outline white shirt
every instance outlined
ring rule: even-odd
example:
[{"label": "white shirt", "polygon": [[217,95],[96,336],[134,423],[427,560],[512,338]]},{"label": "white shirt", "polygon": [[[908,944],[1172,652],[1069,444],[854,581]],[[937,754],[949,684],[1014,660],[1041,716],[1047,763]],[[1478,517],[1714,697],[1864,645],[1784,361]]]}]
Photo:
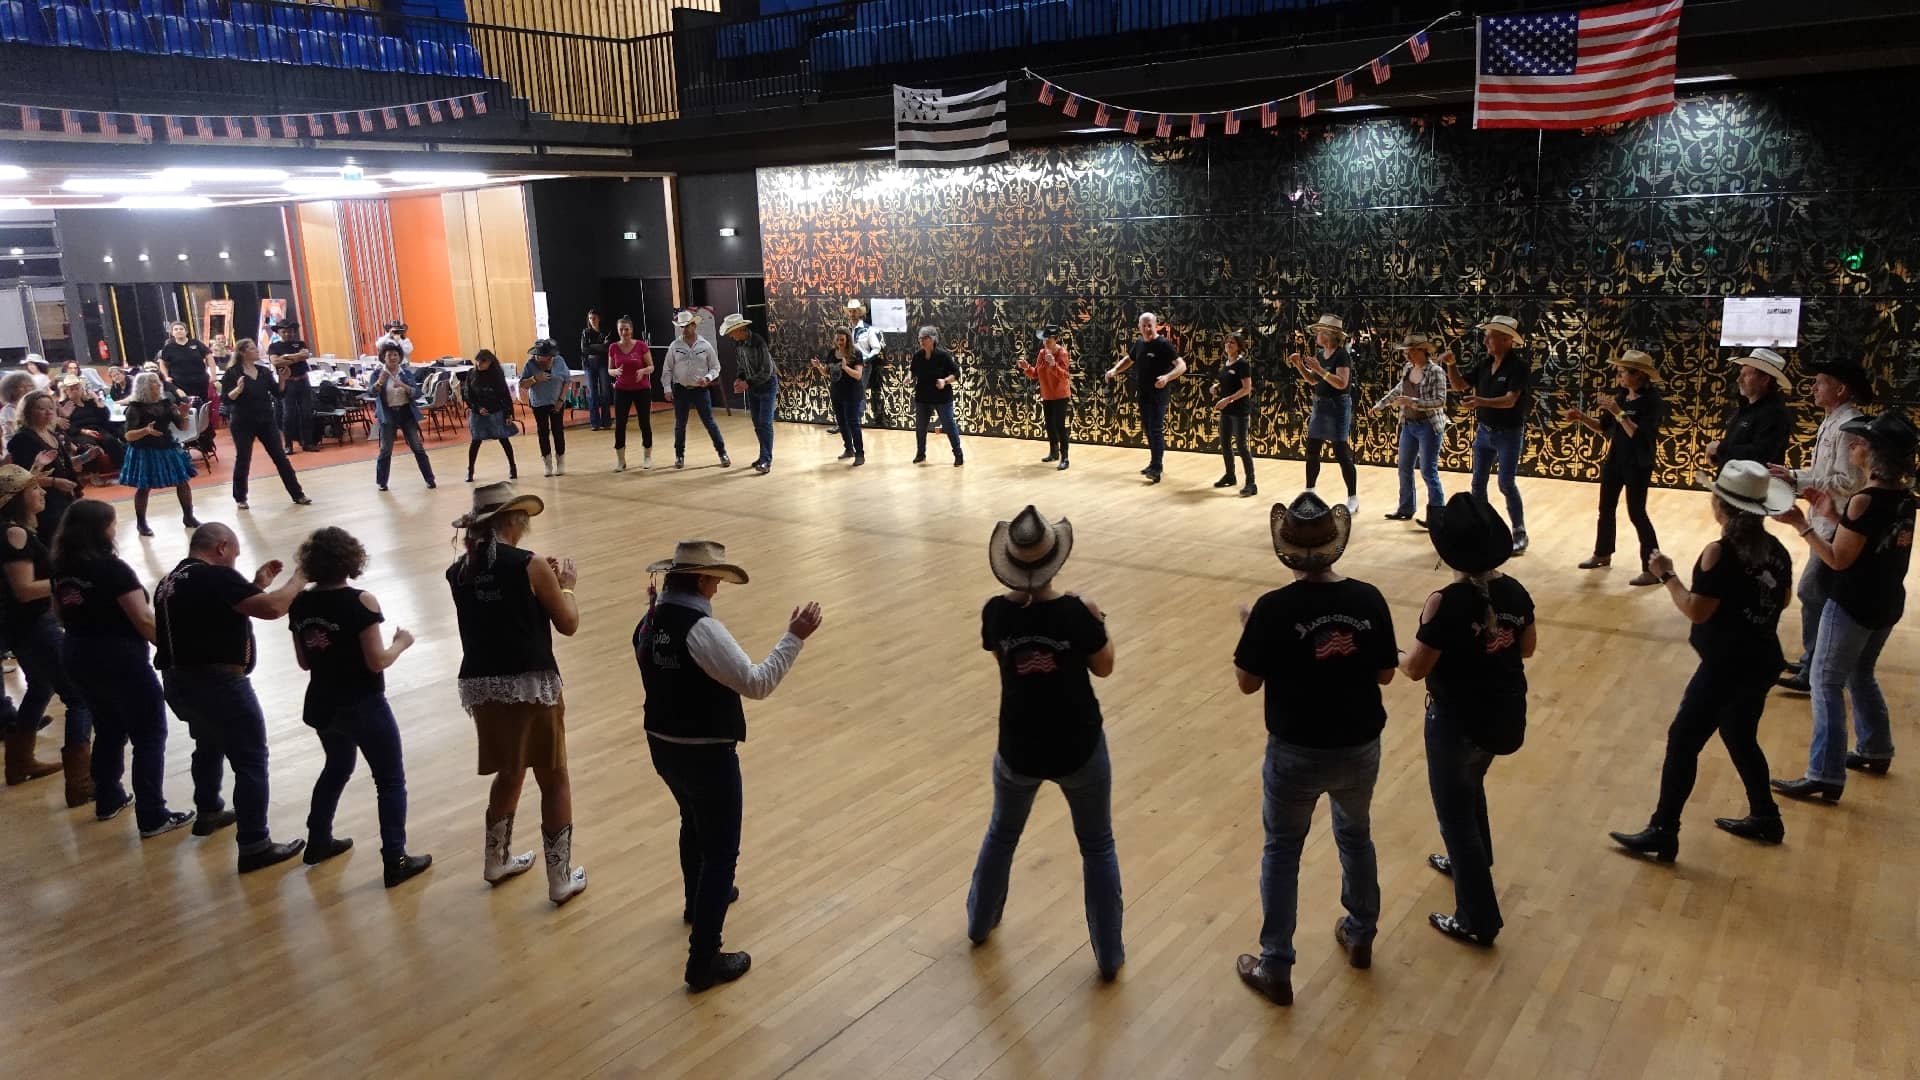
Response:
[{"label": "white shirt", "polygon": [[[1797,493],[1803,493],[1816,488],[1829,492],[1836,504],[1842,504],[1864,484],[1865,478],[1852,466],[1847,453],[1848,436],[1839,430],[1842,425],[1861,414],[1852,402],[1843,404],[1825,417],[1818,428],[1811,463],[1808,468],[1792,471],[1792,481]],[[1831,541],[1837,532],[1837,520],[1811,510],[1807,514],[1809,524],[1821,538]]]},{"label": "white shirt", "polygon": [[667,387],[695,387],[702,379],[717,380],[720,374],[720,365],[717,353],[712,343],[697,335],[693,343],[689,344],[684,337],[677,337],[667,351],[664,375]]},{"label": "white shirt", "polygon": [[[662,595],[658,602],[686,607],[708,616],[694,624],[687,637],[688,653],[706,675],[727,688],[750,700],[763,700],[771,694],[791,668],[803,644],[801,639],[789,631],[783,635],[764,661],[756,665],[729,632],[712,614],[710,602],[703,596],[675,592]],[[670,737],[649,731],[651,737],[669,742],[693,744],[732,743],[732,739],[697,739]]]},{"label": "white shirt", "polygon": [[853,344],[863,360],[870,360],[884,349],[884,335],[875,329],[863,319],[853,329]]}]

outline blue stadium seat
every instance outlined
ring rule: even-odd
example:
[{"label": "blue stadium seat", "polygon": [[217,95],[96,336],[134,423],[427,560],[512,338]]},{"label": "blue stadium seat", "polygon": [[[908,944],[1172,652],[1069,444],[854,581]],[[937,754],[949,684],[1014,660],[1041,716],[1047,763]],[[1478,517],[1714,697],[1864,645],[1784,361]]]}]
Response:
[{"label": "blue stadium seat", "polygon": [[[182,13],[177,4],[170,3],[166,0],[138,0],[137,6],[125,3],[116,4],[124,10],[132,10],[145,19],[152,20]],[[95,7],[99,6],[98,0]]]},{"label": "blue stadium seat", "polygon": [[738,59],[747,55],[748,51],[746,25],[730,25],[721,27],[717,30],[715,42],[716,56],[720,59],[727,60]]},{"label": "blue stadium seat", "polygon": [[1018,49],[1025,44],[1025,25],[1026,13],[1024,8],[1010,6],[997,9],[990,15],[990,37],[992,50]]},{"label": "blue stadium seat", "polygon": [[112,50],[151,54],[162,52],[156,43],[147,23],[143,18],[124,11],[112,11],[105,14],[108,45]]},{"label": "blue stadium seat", "polygon": [[225,21],[223,16],[212,0],[184,0],[182,15],[191,21],[202,23],[217,21]]},{"label": "blue stadium seat", "polygon": [[954,55],[964,55],[989,51],[993,48],[991,33],[991,16],[984,10],[954,16],[952,20],[952,51]]},{"label": "blue stadium seat", "polygon": [[834,73],[845,70],[844,45],[848,31],[836,30],[817,35],[809,42],[808,49],[810,70],[816,75]]},{"label": "blue stadium seat", "polygon": [[392,36],[385,36],[378,39],[379,70],[394,72],[405,71],[407,67],[407,56],[409,52],[406,42],[400,38]]},{"label": "blue stadium seat", "polygon": [[264,25],[265,21],[263,15],[261,5],[253,0],[231,0],[229,14],[230,20],[242,27],[256,27]]},{"label": "blue stadium seat", "polygon": [[944,58],[952,54],[951,35],[951,16],[943,15],[919,17],[911,31],[913,59],[917,61],[926,61]]},{"label": "blue stadium seat", "polygon": [[0,3],[0,42],[13,43],[41,43],[45,40],[44,24],[37,11],[30,13],[22,0],[6,0]]},{"label": "blue stadium seat", "polygon": [[479,53],[471,44],[457,43],[449,46],[449,74],[475,78],[485,78],[484,63]]},{"label": "blue stadium seat", "polygon": [[311,66],[338,67],[340,63],[333,38],[313,30],[299,30],[294,35],[297,41],[299,62]]},{"label": "blue stadium seat", "polygon": [[344,34],[337,39],[340,61],[340,66],[351,69],[372,70],[374,63],[373,51],[364,37],[356,34]]},{"label": "blue stadium seat", "polygon": [[875,34],[875,62],[881,65],[905,64],[913,59],[913,28],[905,25],[894,25],[881,28]]},{"label": "blue stadium seat", "polygon": [[417,42],[415,49],[415,65],[411,70],[419,74],[438,75],[447,74],[447,66],[443,47],[432,41]]},{"label": "blue stadium seat", "polygon": [[1115,5],[1107,0],[1069,0],[1069,23],[1072,36],[1076,38],[1104,37],[1113,34],[1115,26]]},{"label": "blue stadium seat", "polygon": [[207,56],[219,59],[255,59],[244,53],[241,43],[243,36],[235,25],[225,20],[210,20],[205,23],[207,34]]},{"label": "blue stadium seat", "polygon": [[255,38],[261,60],[280,63],[297,63],[298,59],[295,50],[295,43],[290,33],[279,26],[261,26],[256,32]]},{"label": "blue stadium seat", "polygon": [[309,10],[308,17],[309,27],[312,31],[336,37],[345,33],[345,17],[343,13],[329,8],[316,6]]},{"label": "blue stadium seat", "polygon": [[62,46],[101,50],[108,48],[100,19],[91,10],[68,4],[58,4],[50,7],[53,42]]},{"label": "blue stadium seat", "polygon": [[384,34],[377,17],[371,14],[363,13],[347,14],[347,33],[370,37],[379,37]]},{"label": "blue stadium seat", "polygon": [[886,10],[885,0],[867,0],[856,10],[856,30],[876,30],[887,24],[888,14]]},{"label": "blue stadium seat", "polygon": [[1069,6],[1066,0],[1043,0],[1028,7],[1028,18],[1031,41],[1036,44],[1063,41],[1069,37]]},{"label": "blue stadium seat", "polygon": [[161,42],[165,52],[172,55],[199,56],[209,56],[209,50],[200,28],[182,16],[165,16],[160,20]]}]

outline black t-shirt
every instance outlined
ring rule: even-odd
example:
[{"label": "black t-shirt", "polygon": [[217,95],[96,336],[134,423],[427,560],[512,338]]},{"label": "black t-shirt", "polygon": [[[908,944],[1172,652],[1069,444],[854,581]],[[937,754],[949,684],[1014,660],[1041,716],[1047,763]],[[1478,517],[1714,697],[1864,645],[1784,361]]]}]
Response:
[{"label": "black t-shirt", "polygon": [[1523,426],[1525,420],[1529,382],[1529,369],[1525,360],[1515,351],[1509,351],[1496,370],[1491,355],[1485,356],[1473,370],[1462,375],[1473,388],[1476,395],[1485,398],[1498,398],[1515,391],[1520,393],[1513,406],[1505,408],[1478,407],[1475,415],[1479,424],[1498,429],[1511,429]]},{"label": "black t-shirt", "polygon": [[953,401],[953,385],[951,381],[943,388],[936,388],[934,384],[937,379],[955,377],[959,373],[957,365],[951,354],[943,349],[936,347],[930,357],[924,350],[916,350],[912,358],[910,368],[914,383],[915,402],[945,403]]},{"label": "black t-shirt", "polygon": [[[296,339],[278,341],[270,344],[267,350],[269,357],[288,355],[308,350],[308,346],[302,341]],[[305,378],[308,373],[308,362],[303,361],[285,366],[284,370],[289,377]]]},{"label": "black t-shirt", "polygon": [[206,399],[210,397],[206,361],[211,349],[196,339],[191,339],[183,344],[170,341],[163,345],[159,351],[160,359],[165,362],[170,379],[179,390],[190,396]]},{"label": "black t-shirt", "polygon": [[138,589],[145,597],[146,591],[131,568],[120,559],[110,557],[89,560],[67,572],[56,574],[51,578],[52,596],[58,616],[68,634],[74,637],[143,639],[119,603],[119,597]]},{"label": "black t-shirt", "polygon": [[[1623,390],[1616,394],[1620,417],[1602,411],[1599,421],[1609,440],[1606,459],[1609,463],[1641,469],[1651,469],[1655,464],[1656,442],[1666,414],[1665,401],[1654,386],[1648,384],[1635,396],[1630,396]],[[1620,422],[1622,418],[1634,423],[1636,430],[1630,437]]]},{"label": "black t-shirt", "polygon": [[1419,628],[1416,639],[1441,653],[1427,680],[1430,695],[1465,727],[1465,733],[1481,747],[1495,753],[1510,753],[1519,747],[1524,735],[1527,684],[1520,647],[1526,628],[1534,622],[1534,607],[1530,595],[1517,581],[1503,575],[1489,580],[1488,591],[1496,622],[1490,630],[1486,624],[1486,603],[1471,582],[1457,581],[1440,590],[1441,604],[1434,617]]},{"label": "black t-shirt", "polygon": [[158,429],[157,433],[130,440],[130,445],[146,450],[166,450],[174,448],[176,444],[171,434],[177,417],[173,407],[165,402],[136,402],[127,406],[125,414],[125,430],[131,432],[150,425]]},{"label": "black t-shirt", "polygon": [[1156,380],[1172,372],[1178,359],[1178,354],[1171,342],[1163,337],[1156,336],[1153,340],[1137,339],[1129,345],[1129,355],[1136,377],[1138,390],[1142,395],[1164,393],[1168,388],[1155,386]]},{"label": "black t-shirt", "polygon": [[[8,564],[25,561],[31,563],[33,580],[47,579],[51,572],[49,553],[32,528],[26,528],[24,544],[17,547],[12,543],[11,529],[17,527],[7,523],[0,535],[0,576],[4,576]],[[48,597],[22,602],[15,599],[9,578],[7,582],[3,623],[8,635],[21,635],[49,610],[51,601]]]},{"label": "black t-shirt", "polygon": [[1916,504],[1909,492],[1869,487],[1855,494],[1868,496],[1871,504],[1857,519],[1841,514],[1838,527],[1863,535],[1864,545],[1853,565],[1832,575],[1831,599],[1861,626],[1876,630],[1896,624],[1904,610],[1905,593],[1904,580],[1908,571],[1915,529]]},{"label": "black t-shirt", "polygon": [[[1235,361],[1223,364],[1219,375],[1220,397],[1225,398],[1235,393],[1252,378],[1251,363],[1243,355]],[[1252,395],[1249,395],[1229,403],[1223,411],[1226,415],[1245,416],[1249,414]]]},{"label": "black t-shirt", "polygon": [[1689,642],[1703,661],[1736,664],[1770,679],[1785,661],[1776,630],[1792,581],[1792,563],[1788,552],[1775,537],[1763,534],[1765,557],[1758,565],[1746,566],[1732,546],[1723,541],[1718,544],[1718,560],[1710,571],[1696,561],[1690,591],[1697,595],[1716,598],[1720,601],[1711,619],[1691,626]]},{"label": "black t-shirt", "polygon": [[[234,364],[221,377],[221,391],[231,417],[262,423],[272,417],[274,400],[280,393],[270,369],[257,365],[253,378],[244,377],[240,365]],[[241,395],[238,399],[226,398],[237,385],[245,385]]]},{"label": "black t-shirt", "polygon": [[1324,378],[1315,379],[1313,390],[1315,399],[1338,399],[1349,394],[1352,383],[1352,358],[1347,348],[1343,345],[1335,349],[1328,355],[1320,360],[1322,368],[1331,375],[1346,369],[1348,377],[1348,387],[1334,387]]},{"label": "black t-shirt", "polygon": [[1092,688],[1088,660],[1106,646],[1108,639],[1103,621],[1093,615],[1078,597],[1064,596],[1023,606],[1002,595],[986,602],[982,612],[982,646],[997,655],[1002,687],[997,750],[1009,768],[1025,777],[1050,778],[1066,776],[1084,765],[1099,743],[1102,720],[1099,705]]},{"label": "black t-shirt", "polygon": [[305,698],[304,722],[318,730],[328,726],[337,708],[385,691],[384,674],[368,668],[361,640],[362,631],[384,621],[383,616],[369,610],[361,600],[362,590],[349,587],[336,589],[309,589],[296,596],[289,610],[289,629],[306,659],[310,678]]},{"label": "black t-shirt", "polygon": [[1371,584],[1350,579],[1327,583],[1298,581],[1263,595],[1253,606],[1234,654],[1234,665],[1265,681],[1265,722],[1269,733],[1293,745],[1326,748],[1364,745],[1378,737],[1385,723],[1378,672],[1397,666],[1397,647],[1390,613],[1381,593]]},{"label": "black t-shirt", "polygon": [[157,636],[155,667],[162,669],[219,664],[242,666],[250,673],[257,657],[250,617],[236,610],[234,606],[263,591],[231,567],[217,566],[190,556],[162,579],[154,593]]}]

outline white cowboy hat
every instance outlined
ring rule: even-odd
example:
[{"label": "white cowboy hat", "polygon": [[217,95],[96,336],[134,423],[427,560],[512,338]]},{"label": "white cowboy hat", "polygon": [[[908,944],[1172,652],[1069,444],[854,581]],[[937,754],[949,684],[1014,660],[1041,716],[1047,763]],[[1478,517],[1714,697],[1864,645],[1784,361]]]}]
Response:
[{"label": "white cowboy hat", "polygon": [[1426,333],[1409,333],[1393,348],[1402,352],[1418,349],[1432,352],[1434,342]]},{"label": "white cowboy hat", "polygon": [[1697,473],[1697,478],[1720,498],[1731,506],[1750,513],[1769,516],[1783,512],[1794,504],[1795,498],[1792,486],[1784,480],[1772,476],[1764,465],[1755,461],[1733,460],[1725,463],[1717,476],[1704,471]]},{"label": "white cowboy hat", "polygon": [[1750,354],[1733,358],[1732,362],[1741,366],[1753,367],[1772,377],[1778,384],[1785,386],[1788,382],[1785,359],[1772,350],[1764,348],[1755,348]]},{"label": "white cowboy hat", "polygon": [[1506,315],[1496,315],[1491,317],[1485,322],[1477,325],[1476,329],[1484,331],[1490,330],[1497,331],[1511,338],[1514,344],[1518,346],[1526,346],[1526,341],[1519,328],[1519,323],[1516,318]]},{"label": "white cowboy hat", "polygon": [[860,299],[854,298],[847,301],[845,306],[846,310],[865,310],[865,305]]},{"label": "white cowboy hat", "polygon": [[699,321],[699,315],[695,312],[691,310],[684,310],[676,314],[674,321],[674,325],[678,328],[683,328]]},{"label": "white cowboy hat", "polygon": [[722,337],[737,329],[748,328],[752,326],[752,321],[745,318],[742,314],[734,313],[726,316],[719,327],[718,332]]},{"label": "white cowboy hat", "polygon": [[726,562],[725,546],[717,542],[705,540],[678,541],[672,558],[655,562],[646,567],[647,573],[683,573],[717,577],[736,584],[746,584],[749,580],[747,572],[740,566]]},{"label": "white cowboy hat", "polygon": [[1331,314],[1322,314],[1317,321],[1309,326],[1309,331],[1327,331],[1344,338],[1346,334],[1343,319],[1339,316]]},{"label": "white cowboy hat", "polygon": [[1650,355],[1640,350],[1629,349],[1610,362],[1613,366],[1641,372],[1655,382],[1661,381],[1661,376]]},{"label": "white cowboy hat", "polygon": [[520,495],[512,481],[502,481],[477,488],[473,491],[471,511],[453,522],[454,528],[473,528],[505,512],[521,510],[532,516],[540,514],[544,508],[543,500],[534,495]]},{"label": "white cowboy hat", "polygon": [[1029,504],[1011,521],[998,521],[990,535],[989,564],[996,578],[1011,589],[1030,592],[1044,587],[1060,569],[1070,554],[1073,544],[1073,529],[1065,517],[1049,524],[1033,506]]}]

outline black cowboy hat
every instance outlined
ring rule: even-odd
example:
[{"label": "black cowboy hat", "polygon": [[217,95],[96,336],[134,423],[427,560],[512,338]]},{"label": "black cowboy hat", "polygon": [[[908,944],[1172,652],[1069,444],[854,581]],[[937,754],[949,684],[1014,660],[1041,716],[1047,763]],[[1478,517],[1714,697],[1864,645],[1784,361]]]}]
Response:
[{"label": "black cowboy hat", "polygon": [[1429,521],[1431,542],[1442,561],[1457,571],[1469,574],[1487,573],[1505,563],[1512,555],[1513,537],[1508,525],[1486,499],[1459,491],[1451,497],[1435,520]]},{"label": "black cowboy hat", "polygon": [[279,318],[273,325],[273,329],[277,330],[294,329],[299,329],[300,325],[296,317],[288,315]]},{"label": "black cowboy hat", "polygon": [[1036,336],[1039,340],[1043,341],[1048,338],[1057,337],[1064,333],[1063,328],[1056,324],[1049,323],[1045,325],[1037,332]]},{"label": "black cowboy hat", "polygon": [[543,357],[557,355],[559,350],[557,343],[550,339],[543,338],[535,341],[529,348],[529,355]]},{"label": "black cowboy hat", "polygon": [[1856,362],[1841,361],[1830,363],[1816,363],[1804,365],[1804,372],[1810,378],[1823,374],[1827,375],[1841,382],[1848,390],[1849,398],[1854,404],[1862,406],[1872,404],[1874,396],[1871,380],[1864,368]]},{"label": "black cowboy hat", "polygon": [[385,330],[398,332],[404,334],[408,328],[406,322],[396,319],[388,322],[385,326]]},{"label": "black cowboy hat", "polygon": [[1864,438],[1872,445],[1902,452],[1912,451],[1920,440],[1920,433],[1901,410],[1891,409],[1876,416],[1861,415],[1847,421],[1840,427],[1844,433]]}]

